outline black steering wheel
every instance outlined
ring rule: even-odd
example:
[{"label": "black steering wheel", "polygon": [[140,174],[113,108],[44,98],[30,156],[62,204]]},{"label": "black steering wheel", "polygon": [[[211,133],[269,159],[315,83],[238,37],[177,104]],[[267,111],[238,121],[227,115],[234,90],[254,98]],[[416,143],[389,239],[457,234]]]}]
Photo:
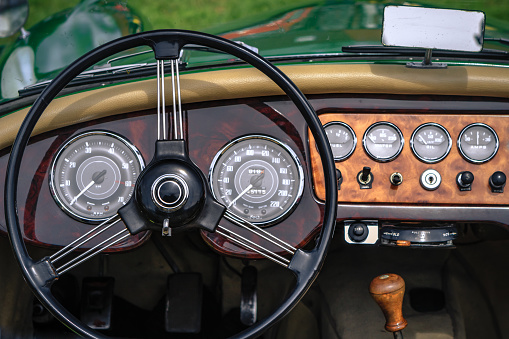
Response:
[{"label": "black steering wheel", "polygon": [[[51,293],[51,286],[61,273],[54,265],[55,255],[35,261],[28,255],[18,218],[16,197],[19,171],[25,148],[36,123],[51,101],[69,82],[86,69],[109,56],[134,47],[147,46],[152,48],[159,66],[164,69],[163,60],[170,60],[175,67],[182,48],[189,44],[203,46],[225,52],[239,58],[258,69],[270,78],[290,97],[305,119],[316,142],[323,166],[325,178],[326,196],[323,226],[315,247],[310,250],[294,250],[287,266],[296,276],[295,287],[284,302],[271,314],[233,337],[248,338],[257,336],[286,315],[299,301],[314,281],[322,266],[333,231],[336,217],[337,195],[334,160],[327,139],[317,115],[304,96],[288,77],[262,57],[241,45],[219,37],[197,32],[178,30],[160,30],[136,34],[114,40],[89,52],[74,62],[58,75],[36,100],[23,122],[12,147],[6,175],[5,192],[5,209],[10,241],[24,277],[39,300],[56,318],[80,335],[100,339],[101,334],[86,326],[61,305]],[[127,226],[126,236],[150,229],[156,229],[160,232],[164,228],[182,231],[196,228],[214,232],[222,217],[228,218],[226,208],[216,201],[211,193],[204,175],[189,158],[183,136],[173,139],[160,138],[156,143],[156,151],[153,159],[140,175],[136,183],[134,197],[117,213]],[[183,194],[171,194],[166,198],[153,198],[155,190],[162,186],[175,188]]]}]

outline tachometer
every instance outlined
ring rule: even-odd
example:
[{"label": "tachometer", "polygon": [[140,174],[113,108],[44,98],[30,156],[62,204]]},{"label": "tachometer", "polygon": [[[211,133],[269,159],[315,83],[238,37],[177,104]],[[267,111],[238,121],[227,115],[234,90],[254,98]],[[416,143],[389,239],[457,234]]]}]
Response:
[{"label": "tachometer", "polygon": [[397,126],[389,122],[378,122],[371,125],[366,131],[363,137],[363,145],[365,150],[370,157],[376,161],[385,162],[395,159],[402,151],[404,143],[403,135]]},{"label": "tachometer", "polygon": [[444,127],[435,123],[426,123],[419,126],[413,133],[410,140],[410,145],[413,152],[421,161],[428,163],[435,163],[445,158],[448,154],[451,148],[452,143],[450,135]]},{"label": "tachometer", "polygon": [[124,138],[114,133],[103,131],[91,131],[76,136],[67,141],[58,151],[52,163],[49,183],[54,198],[61,208],[72,217],[85,222],[100,222],[116,214],[118,209],[128,202],[133,194],[136,181],[145,164],[137,148]]},{"label": "tachometer", "polygon": [[494,129],[487,125],[482,123],[474,123],[465,127],[461,132],[458,138],[458,147],[461,154],[468,161],[475,163],[484,163],[494,157],[498,150],[499,146],[499,139]]},{"label": "tachometer", "polygon": [[270,225],[288,215],[299,200],[302,194],[304,182],[303,169],[295,153],[286,145],[272,138],[259,135],[254,135],[237,139],[223,147],[215,157],[211,165],[209,176],[210,183],[214,196],[235,214],[256,224],[263,226]]}]

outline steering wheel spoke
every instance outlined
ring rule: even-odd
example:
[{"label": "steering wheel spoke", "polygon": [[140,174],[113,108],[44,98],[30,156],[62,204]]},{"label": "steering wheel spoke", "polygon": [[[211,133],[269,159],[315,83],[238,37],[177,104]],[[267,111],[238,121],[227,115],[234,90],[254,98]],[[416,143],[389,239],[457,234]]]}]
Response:
[{"label": "steering wheel spoke", "polygon": [[95,245],[86,251],[57,267],[56,263],[67,257],[76,250],[94,239],[105,232],[111,229],[121,220],[118,213],[78,238],[49,257],[48,262],[55,268],[55,272],[60,275],[92,258],[93,257],[116,244],[125,239],[130,235],[129,231],[125,228],[108,237],[108,238]]},{"label": "steering wheel spoke", "polygon": [[166,111],[165,78],[165,64],[164,60],[157,60],[157,104],[158,140],[184,140],[183,117],[179,68],[179,59],[171,59],[169,60],[171,71],[172,106],[172,135],[171,139],[168,132],[169,128],[169,120]]},{"label": "steering wheel spoke", "polygon": [[246,230],[253,234],[257,237],[278,247],[281,252],[285,253],[284,256],[268,249],[259,243],[251,240],[226,227],[219,225],[216,233],[228,239],[234,243],[247,249],[256,252],[264,257],[285,267],[289,267],[291,260],[285,257],[286,256],[293,256],[297,250],[297,249],[286,242],[280,239],[269,232],[238,216],[229,211],[224,214],[224,218],[233,224]]}]

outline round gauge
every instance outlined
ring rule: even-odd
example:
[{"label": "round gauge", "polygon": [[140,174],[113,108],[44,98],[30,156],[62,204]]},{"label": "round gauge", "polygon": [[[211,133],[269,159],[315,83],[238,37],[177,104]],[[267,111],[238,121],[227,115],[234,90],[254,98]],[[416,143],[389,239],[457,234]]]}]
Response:
[{"label": "round gauge", "polygon": [[422,161],[428,163],[435,163],[440,161],[448,155],[452,145],[452,141],[449,132],[442,126],[435,123],[426,123],[419,126],[413,133],[410,140],[410,146],[414,154]]},{"label": "round gauge", "polygon": [[324,129],[328,138],[335,161],[339,161],[347,159],[354,151],[357,143],[357,139],[355,134],[351,127],[345,123],[341,122],[332,122],[324,125]]},{"label": "round gauge", "polygon": [[371,125],[366,131],[363,137],[363,146],[368,155],[373,159],[380,162],[385,162],[393,160],[401,153],[404,143],[403,135],[397,126],[388,122],[378,122]]},{"label": "round gauge", "polygon": [[254,135],[237,139],[223,147],[213,160],[209,175],[210,184],[215,198],[227,207],[231,212],[256,224],[266,226],[272,224],[286,216],[292,211],[302,194],[304,182],[303,169],[295,153],[286,145],[272,138],[259,135]]},{"label": "round gauge", "polygon": [[54,198],[61,208],[72,217],[85,222],[93,223],[103,221],[117,213],[118,209],[127,203],[133,194],[136,181],[144,165],[143,159],[136,147],[122,137],[113,133],[104,131],[93,131],[81,134],[70,139],[59,149],[51,165],[50,178],[50,188]]},{"label": "round gauge", "polygon": [[465,127],[461,132],[458,139],[458,147],[460,152],[465,159],[474,163],[484,163],[494,157],[498,150],[499,146],[499,139],[494,129],[487,125],[482,123],[474,123]]}]

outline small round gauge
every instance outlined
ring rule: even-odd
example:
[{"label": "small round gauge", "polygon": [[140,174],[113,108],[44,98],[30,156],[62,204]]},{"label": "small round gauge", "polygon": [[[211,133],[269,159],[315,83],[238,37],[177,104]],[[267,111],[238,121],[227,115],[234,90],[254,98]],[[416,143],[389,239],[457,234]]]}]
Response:
[{"label": "small round gauge", "polygon": [[345,123],[341,122],[332,122],[324,125],[324,129],[328,138],[332,151],[335,160],[339,161],[347,159],[354,151],[357,143],[357,139],[355,134],[351,127]]},{"label": "small round gauge", "polygon": [[212,191],[216,199],[227,207],[231,212],[260,226],[267,226],[272,224],[286,216],[292,211],[302,194],[304,182],[303,169],[295,153],[286,145],[272,138],[259,135],[252,135],[237,139],[223,147],[214,158],[210,168],[209,179]]},{"label": "small round gauge", "polygon": [[499,139],[494,129],[487,125],[482,123],[474,123],[465,127],[461,132],[458,138],[458,147],[461,154],[468,161],[475,163],[483,163],[493,158],[497,152],[499,147]]},{"label": "small round gauge", "polygon": [[133,194],[136,181],[145,164],[137,148],[124,138],[114,133],[103,131],[92,131],[75,136],[63,144],[52,161],[49,181],[51,191],[55,200],[64,211],[74,218],[83,222],[94,223],[105,220],[117,213],[118,209],[127,203]]},{"label": "small round gauge", "polygon": [[435,123],[426,123],[419,126],[413,133],[410,140],[410,146],[414,154],[422,161],[428,163],[435,163],[440,161],[446,157],[449,153],[452,145],[452,141],[449,132],[442,126]]},{"label": "small round gauge", "polygon": [[364,148],[368,155],[373,159],[380,162],[387,162],[396,158],[402,151],[404,143],[403,135],[397,126],[389,122],[378,122],[371,125],[366,131],[362,140]]}]

